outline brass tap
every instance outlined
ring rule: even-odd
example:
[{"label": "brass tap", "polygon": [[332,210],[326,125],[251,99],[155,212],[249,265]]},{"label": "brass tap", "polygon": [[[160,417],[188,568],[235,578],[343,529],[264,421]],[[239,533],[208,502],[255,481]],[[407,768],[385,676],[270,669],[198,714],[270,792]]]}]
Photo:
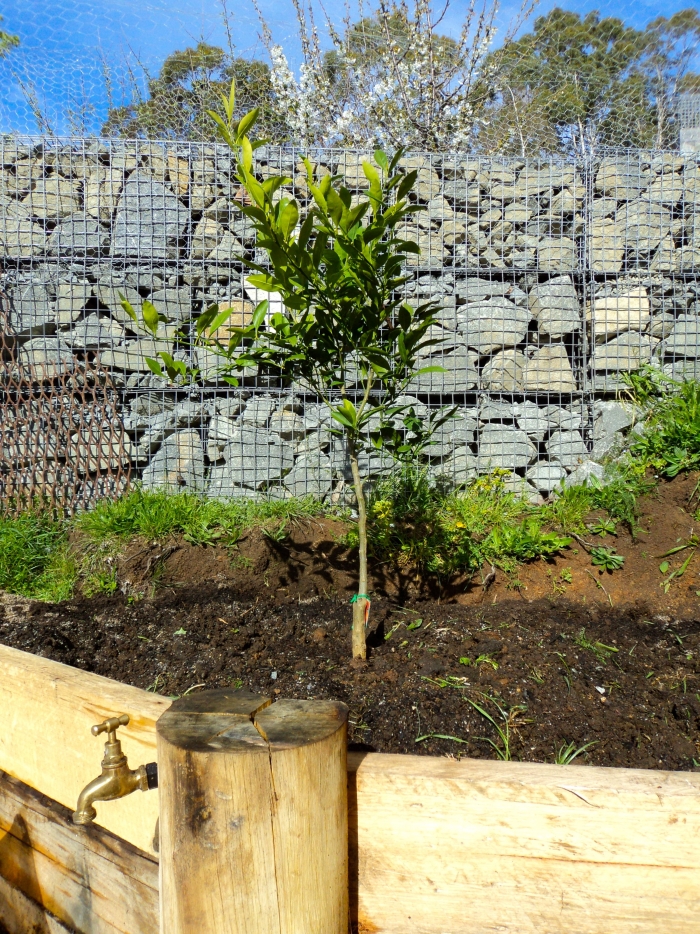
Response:
[{"label": "brass tap", "polygon": [[107,732],[101,775],[90,782],[82,791],[79,796],[76,810],[73,814],[73,823],[81,825],[87,825],[93,822],[97,815],[92,802],[114,800],[127,795],[138,789],[143,791],[157,787],[157,763],[142,765],[134,770],[129,769],[127,758],[122,752],[121,744],[116,735],[117,727],[129,724],[130,718],[126,713],[108,719],[90,729],[94,736]]}]

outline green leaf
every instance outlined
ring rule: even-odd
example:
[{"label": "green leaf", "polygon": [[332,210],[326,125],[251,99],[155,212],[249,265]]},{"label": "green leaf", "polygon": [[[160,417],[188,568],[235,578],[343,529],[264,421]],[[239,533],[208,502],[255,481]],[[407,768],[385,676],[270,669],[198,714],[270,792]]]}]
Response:
[{"label": "green leaf", "polygon": [[381,190],[381,183],[380,178],[376,170],[369,161],[364,161],[362,164],[363,171],[367,179],[370,181],[371,185],[375,185]]},{"label": "green leaf", "polygon": [[165,374],[161,365],[157,360],[146,357],[146,363],[149,368],[151,372],[160,377],[161,377]]},{"label": "green leaf", "polygon": [[400,183],[397,190],[396,197],[398,201],[402,200],[413,188],[416,182],[418,173],[417,170],[413,170],[406,174]]},{"label": "green leaf", "polygon": [[668,561],[663,561],[659,566],[659,570],[662,574],[666,573],[669,569],[670,565]]},{"label": "green leaf", "polygon": [[240,143],[247,134],[257,120],[259,113],[259,108],[254,108],[241,118],[237,127],[237,139]]},{"label": "green leaf", "polygon": [[258,304],[253,315],[251,326],[256,332],[263,323],[268,312],[269,306],[269,300],[265,299]]},{"label": "green leaf", "polygon": [[118,292],[120,303],[123,309],[134,322],[138,323],[138,319],[135,311],[130,303],[122,293]]},{"label": "green leaf", "polygon": [[142,303],[142,314],[145,326],[155,336],[157,335],[159,320],[159,314],[156,308],[149,300],[145,299]]},{"label": "green leaf", "polygon": [[207,113],[210,118],[215,121],[219,133],[232,150],[236,148],[236,144],[229,131],[228,127],[219,114],[211,110],[207,110]]},{"label": "green leaf", "polygon": [[299,211],[296,201],[292,200],[286,206],[282,212],[278,223],[285,239],[289,239],[290,235],[297,225],[299,217]]},{"label": "green leaf", "polygon": [[388,172],[388,160],[386,154],[382,150],[378,149],[374,151],[374,157],[377,164],[386,172]]},{"label": "green leaf", "polygon": [[213,304],[208,308],[197,318],[196,327],[197,336],[200,337],[209,327],[216,316],[219,310],[218,304]]},{"label": "green leaf", "polygon": [[395,153],[393,157],[389,166],[389,174],[392,176],[401,159],[406,151],[405,147],[400,147]]},{"label": "green leaf", "polygon": [[241,154],[242,164],[247,173],[250,173],[252,168],[252,148],[249,140],[245,136],[241,141]]},{"label": "green leaf", "polygon": [[357,411],[351,402],[346,399],[337,407],[331,410],[332,417],[341,424],[355,431],[357,427]]},{"label": "green leaf", "polygon": [[255,274],[247,277],[247,282],[251,285],[264,291],[276,291],[276,284],[269,274]]}]

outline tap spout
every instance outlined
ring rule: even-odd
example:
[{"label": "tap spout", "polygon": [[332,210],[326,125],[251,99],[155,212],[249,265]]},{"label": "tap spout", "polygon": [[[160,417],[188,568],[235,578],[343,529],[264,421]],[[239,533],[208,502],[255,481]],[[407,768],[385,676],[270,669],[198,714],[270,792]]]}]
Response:
[{"label": "tap spout", "polygon": [[78,799],[76,810],[73,814],[73,823],[80,825],[88,825],[93,822],[97,815],[94,805],[94,801],[109,801],[123,797],[139,789],[143,791],[157,787],[157,767],[155,763],[140,766],[133,770],[129,769],[127,758],[122,752],[121,744],[116,735],[117,727],[129,724],[129,715],[124,714],[109,719],[91,728],[94,736],[106,731],[108,740],[105,744],[101,775],[89,782],[81,792]]},{"label": "tap spout", "polygon": [[73,822],[80,825],[86,825],[92,823],[98,814],[93,805],[95,801],[109,801],[125,796],[139,789],[143,791],[148,790],[149,784],[145,766],[140,766],[134,770],[129,770],[124,759],[124,767],[115,769],[103,767],[102,774],[90,782],[81,792],[78,799],[76,810],[73,815]]}]

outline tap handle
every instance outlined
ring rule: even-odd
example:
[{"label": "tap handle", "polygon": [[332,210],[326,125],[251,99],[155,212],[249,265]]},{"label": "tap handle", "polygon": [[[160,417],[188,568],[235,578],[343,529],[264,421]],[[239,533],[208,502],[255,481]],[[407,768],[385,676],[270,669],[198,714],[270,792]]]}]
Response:
[{"label": "tap handle", "polygon": [[116,742],[116,731],[119,726],[126,726],[130,722],[130,718],[128,714],[122,714],[122,715],[109,718],[105,720],[101,723],[93,726],[91,729],[92,734],[96,736],[104,732],[108,732],[108,742]]}]

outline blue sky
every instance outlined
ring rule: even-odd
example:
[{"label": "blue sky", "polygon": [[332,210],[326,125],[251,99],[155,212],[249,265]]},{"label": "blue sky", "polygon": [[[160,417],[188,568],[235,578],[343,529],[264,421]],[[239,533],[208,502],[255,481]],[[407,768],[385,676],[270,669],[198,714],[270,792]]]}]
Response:
[{"label": "blue sky", "polygon": [[[108,105],[104,70],[111,76],[114,99],[122,97],[128,77],[127,63],[141,62],[155,74],[167,54],[202,39],[225,46],[224,3],[228,8],[234,41],[241,53],[265,55],[258,38],[259,24],[251,0],[63,0],[5,0],[0,3],[4,29],[19,35],[22,45],[0,64],[0,78],[4,90],[0,103],[0,132],[34,132],[37,124],[16,76],[45,112],[54,131],[64,133],[71,131],[66,111],[89,99],[95,110],[85,118],[93,130],[98,129]],[[646,0],[595,3],[589,0],[557,4],[584,13],[597,9],[604,15],[617,15],[638,29],[658,15],[668,15],[692,4],[692,0],[667,0],[663,4]],[[258,0],[261,8],[272,28],[275,37],[287,50],[293,63],[297,63],[299,52],[295,39],[295,18],[291,0]],[[455,34],[459,29],[466,0],[455,0],[443,24],[444,31]],[[507,28],[519,6],[511,0],[505,0],[497,17],[502,31]],[[340,22],[345,6],[338,0],[331,0],[324,4],[331,16]],[[555,0],[542,0],[535,14],[540,15],[557,5]]]}]

